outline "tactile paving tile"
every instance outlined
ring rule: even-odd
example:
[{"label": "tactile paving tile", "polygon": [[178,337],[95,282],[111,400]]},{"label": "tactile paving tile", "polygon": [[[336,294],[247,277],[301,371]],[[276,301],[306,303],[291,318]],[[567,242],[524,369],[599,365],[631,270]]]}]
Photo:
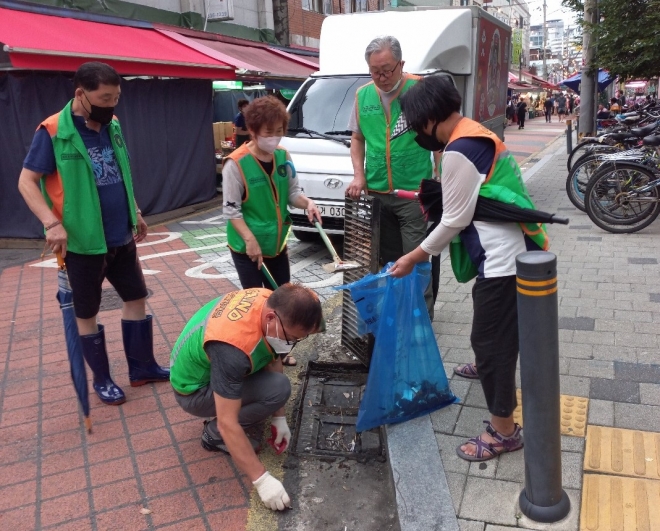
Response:
[{"label": "tactile paving tile", "polygon": [[639,479],[587,473],[584,477],[580,518],[580,531],[660,531],[660,482],[646,479]]},{"label": "tactile paving tile", "polygon": [[[588,398],[565,395],[560,395],[561,418],[560,431],[562,435],[581,437],[585,437],[586,428],[587,424]],[[523,426],[522,409],[522,396],[521,389],[516,389],[518,405],[514,411],[513,416],[515,422]]]},{"label": "tactile paving tile", "polygon": [[597,426],[588,426],[587,433],[584,466],[584,470],[607,474],[655,479],[660,479],[660,433],[656,433]]}]

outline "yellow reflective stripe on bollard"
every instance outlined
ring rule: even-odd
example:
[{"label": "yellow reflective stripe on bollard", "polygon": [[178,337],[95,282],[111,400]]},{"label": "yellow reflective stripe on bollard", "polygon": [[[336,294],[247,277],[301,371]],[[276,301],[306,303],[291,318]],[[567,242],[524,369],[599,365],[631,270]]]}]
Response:
[{"label": "yellow reflective stripe on bollard", "polygon": [[[558,289],[557,284],[557,279],[556,277],[552,279],[540,281],[530,281],[518,278],[517,279],[517,291],[523,295],[534,296],[544,296],[556,293]],[[548,289],[526,289],[522,286],[533,288],[550,288]]]}]

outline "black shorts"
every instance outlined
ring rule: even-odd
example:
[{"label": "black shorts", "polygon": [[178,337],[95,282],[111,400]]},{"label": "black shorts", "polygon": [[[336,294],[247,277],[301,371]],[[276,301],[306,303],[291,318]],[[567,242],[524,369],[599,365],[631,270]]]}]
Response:
[{"label": "black shorts", "polygon": [[72,289],[74,309],[77,318],[88,319],[95,317],[98,313],[100,308],[103,281],[107,278],[124,302],[132,301],[146,298],[148,294],[140,263],[138,258],[135,241],[131,240],[128,244],[119,247],[109,248],[107,254],[95,255],[86,255],[70,252],[66,252],[65,261],[70,284]]}]

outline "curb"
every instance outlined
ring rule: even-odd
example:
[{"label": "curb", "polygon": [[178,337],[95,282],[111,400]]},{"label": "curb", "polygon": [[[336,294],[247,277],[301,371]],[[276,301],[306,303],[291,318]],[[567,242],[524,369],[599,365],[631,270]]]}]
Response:
[{"label": "curb", "polygon": [[429,414],[400,424],[386,425],[388,458],[396,492],[397,509],[401,531],[459,531],[459,526],[439,451]]}]

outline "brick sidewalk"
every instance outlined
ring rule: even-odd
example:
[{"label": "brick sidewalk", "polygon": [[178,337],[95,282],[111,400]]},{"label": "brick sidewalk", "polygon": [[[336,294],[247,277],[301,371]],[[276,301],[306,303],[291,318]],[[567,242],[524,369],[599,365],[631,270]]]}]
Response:
[{"label": "brick sidewalk", "polygon": [[[539,209],[569,217],[570,225],[549,225],[550,250],[558,256],[560,393],[588,399],[587,429],[610,434],[605,428],[615,428],[620,459],[625,462],[634,455],[638,467],[633,475],[622,465],[617,468],[613,442],[611,470],[595,461],[602,471],[590,468],[585,457],[585,437],[562,437],[563,484],[573,507],[567,520],[551,525],[536,523],[520,515],[517,499],[524,482],[524,453],[520,451],[483,463],[469,463],[456,457],[455,447],[483,430],[481,420],[489,418],[480,384],[454,376],[452,371],[457,364],[474,361],[469,338],[472,316],[471,285],[460,285],[448,274],[442,273],[434,326],[453,391],[462,399],[462,403],[450,406],[431,415],[440,453],[461,531],[503,531],[516,527],[573,531],[655,529],[658,521],[651,519],[650,527],[636,527],[635,516],[640,523],[660,507],[660,484],[649,470],[657,467],[659,453],[626,442],[629,433],[621,430],[634,430],[638,442],[648,429],[660,450],[660,337],[660,248],[658,244],[660,224],[656,223],[634,235],[618,235],[605,232],[594,226],[586,215],[571,205],[565,193],[566,167],[565,143],[558,141],[538,156],[552,155],[550,160],[529,179],[527,185]],[[599,502],[598,485],[590,493],[583,489],[583,481],[633,482],[626,475],[636,478],[632,502],[624,488],[625,507],[603,493]],[[623,527],[608,527],[610,513],[619,516]],[[585,500],[593,503],[585,514],[580,514]],[[601,493],[609,490],[609,483],[601,483]],[[646,467],[646,475],[637,470]]]},{"label": "brick sidewalk", "polygon": [[[98,320],[106,325],[107,343],[113,378],[126,391],[128,402],[118,407],[103,406],[89,387],[93,433],[88,435],[81,427],[81,418],[70,378],[60,310],[55,297],[57,288],[56,269],[26,266],[7,268],[0,277],[0,292],[6,304],[0,308],[0,453],[0,529],[16,531],[31,530],[82,530],[203,529],[244,530],[247,516],[250,485],[227,456],[205,452],[199,442],[203,420],[189,417],[175,402],[169,383],[130,388],[120,332],[120,310],[102,311]],[[147,310],[154,315],[154,338],[156,358],[166,366],[171,348],[188,318],[209,299],[236,288],[227,279],[189,281],[184,272],[190,268],[190,254],[176,254],[148,260],[144,267],[161,272],[145,276],[151,293]],[[157,245],[159,253],[185,250],[189,247],[182,239]],[[150,514],[141,514],[142,507],[151,510]]]}]

